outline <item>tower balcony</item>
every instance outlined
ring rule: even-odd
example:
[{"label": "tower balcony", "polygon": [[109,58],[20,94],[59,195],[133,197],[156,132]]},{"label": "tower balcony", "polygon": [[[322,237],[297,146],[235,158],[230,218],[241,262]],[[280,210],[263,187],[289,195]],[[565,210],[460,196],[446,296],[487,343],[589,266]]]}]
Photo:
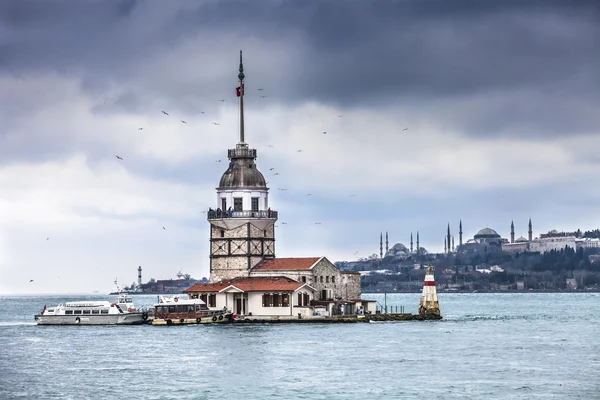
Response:
[{"label": "tower balcony", "polygon": [[234,149],[228,149],[228,157],[229,159],[236,158],[249,158],[256,159],[257,155],[257,153],[256,149],[252,149],[245,147],[241,147],[241,146]]},{"label": "tower balcony", "polygon": [[230,211],[232,212],[217,210],[208,210],[207,213],[207,220],[226,219],[233,219],[237,218],[244,219],[278,219],[278,212],[271,210],[249,211],[250,210],[242,211]]}]

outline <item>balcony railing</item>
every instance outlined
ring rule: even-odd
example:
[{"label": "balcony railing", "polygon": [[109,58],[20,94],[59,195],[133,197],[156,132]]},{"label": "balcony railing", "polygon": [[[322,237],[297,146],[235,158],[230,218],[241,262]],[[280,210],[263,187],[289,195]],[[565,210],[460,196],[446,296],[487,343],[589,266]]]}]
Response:
[{"label": "balcony railing", "polygon": [[228,158],[237,158],[244,157],[256,159],[257,155],[256,149],[241,148],[237,148],[235,149],[229,149],[228,152]]},{"label": "balcony railing", "polygon": [[278,219],[278,212],[272,210],[250,211],[230,211],[232,212],[217,210],[209,210],[207,213],[207,219],[211,220],[212,219],[237,218],[243,218],[272,219]]}]

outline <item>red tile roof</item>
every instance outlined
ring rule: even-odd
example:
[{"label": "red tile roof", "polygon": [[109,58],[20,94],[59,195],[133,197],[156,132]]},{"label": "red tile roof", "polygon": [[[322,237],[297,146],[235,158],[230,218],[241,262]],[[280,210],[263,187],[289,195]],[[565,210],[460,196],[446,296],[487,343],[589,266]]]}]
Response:
[{"label": "red tile roof", "polygon": [[258,291],[294,291],[306,284],[286,277],[242,277],[220,282],[205,284],[195,284],[183,291],[183,293],[200,292],[218,292],[230,286],[234,286],[239,289],[245,292]]},{"label": "red tile roof", "polygon": [[321,257],[312,257],[308,258],[282,258],[266,259],[262,261],[254,267],[252,269],[253,271],[258,270],[258,271],[289,270],[309,270],[315,263],[321,259]]}]

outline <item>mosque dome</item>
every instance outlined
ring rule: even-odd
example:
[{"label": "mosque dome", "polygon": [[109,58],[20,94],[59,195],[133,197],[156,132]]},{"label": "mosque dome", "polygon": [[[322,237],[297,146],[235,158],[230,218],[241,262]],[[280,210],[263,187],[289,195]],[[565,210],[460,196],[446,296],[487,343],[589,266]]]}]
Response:
[{"label": "mosque dome", "polygon": [[525,238],[521,236],[522,237],[520,237],[514,241],[517,243],[529,242],[527,241],[529,240]]},{"label": "mosque dome", "polygon": [[490,228],[484,228],[477,232],[477,234],[473,237],[476,239],[500,238],[500,235],[494,230]]},{"label": "mosque dome", "polygon": [[230,160],[228,169],[222,175],[219,185],[219,190],[228,189],[241,189],[245,188],[254,189],[266,189],[266,182],[262,173],[258,170],[254,161],[256,157],[256,149],[250,149],[245,145],[238,145],[235,149],[229,149],[228,156]]},{"label": "mosque dome", "polygon": [[406,251],[408,250],[405,245],[404,245],[401,243],[396,243],[391,249],[394,251]]}]

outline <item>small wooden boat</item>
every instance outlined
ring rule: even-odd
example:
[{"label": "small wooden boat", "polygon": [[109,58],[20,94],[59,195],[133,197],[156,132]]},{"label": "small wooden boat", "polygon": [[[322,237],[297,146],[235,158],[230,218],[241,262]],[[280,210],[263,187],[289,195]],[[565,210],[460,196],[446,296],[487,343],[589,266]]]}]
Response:
[{"label": "small wooden boat", "polygon": [[186,295],[177,295],[179,296],[169,297],[160,296],[158,303],[154,305],[154,317],[152,320],[152,325],[170,325],[193,324],[226,323],[232,322],[236,316],[226,309],[220,310],[210,310],[207,306],[205,302],[200,299],[191,299]]}]

